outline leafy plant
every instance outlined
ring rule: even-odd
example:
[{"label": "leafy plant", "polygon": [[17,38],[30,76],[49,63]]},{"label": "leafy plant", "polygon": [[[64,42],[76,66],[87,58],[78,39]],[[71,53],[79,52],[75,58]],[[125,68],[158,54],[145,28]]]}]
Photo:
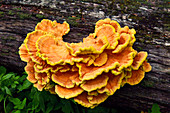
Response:
[{"label": "leafy plant", "polygon": [[91,109],[85,108],[79,105],[71,99],[70,100],[62,99],[56,95],[50,94],[49,92],[45,91],[40,92],[35,88],[31,85],[33,84],[31,83],[26,79],[27,75],[25,72],[20,76],[16,73],[11,72],[7,73],[6,67],[0,66],[0,106],[4,106],[2,107],[4,108],[0,107],[0,111],[4,112],[5,113],[48,113],[52,112],[63,113],[118,113],[115,109],[107,108],[99,106],[93,109]]},{"label": "leafy plant", "polygon": [[[113,109],[100,106],[96,107],[97,108],[91,109],[85,108],[79,105],[71,99],[70,100],[62,99],[56,95],[50,94],[49,92],[45,91],[40,92],[35,88],[34,88],[30,82],[26,79],[27,75],[25,72],[20,76],[16,73],[11,72],[7,73],[6,67],[0,66],[0,106],[4,106],[2,107],[4,108],[0,107],[0,111],[7,113],[48,113],[52,112],[67,113],[119,113],[116,109],[112,108]],[[160,108],[158,104],[153,104],[152,108],[148,110],[148,113],[161,113]]]},{"label": "leafy plant", "polygon": [[160,108],[158,104],[154,103],[152,106],[151,110],[152,111],[148,110],[148,113],[161,113],[160,110]]},{"label": "leafy plant", "polygon": [[6,68],[2,66],[0,66],[0,100],[1,104],[3,101],[4,111],[6,113],[10,112],[11,109],[13,109],[13,112],[11,113],[17,113],[23,109],[24,109],[24,108],[26,104],[26,100],[28,99],[24,98],[14,98],[18,96],[17,93],[18,92],[22,89],[26,89],[31,86],[31,83],[25,79],[26,77],[26,75],[24,75],[21,77],[15,73],[11,72],[6,74]]},{"label": "leafy plant", "polygon": [[40,14],[36,14],[36,17],[42,19],[40,18],[44,18],[44,15]]}]

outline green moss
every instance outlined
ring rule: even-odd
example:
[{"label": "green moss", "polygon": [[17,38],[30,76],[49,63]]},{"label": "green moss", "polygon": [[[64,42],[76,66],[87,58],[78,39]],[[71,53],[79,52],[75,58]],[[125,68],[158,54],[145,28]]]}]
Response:
[{"label": "green moss", "polygon": [[139,50],[142,50],[142,47],[139,46],[135,47]]},{"label": "green moss", "polygon": [[18,50],[17,52],[14,53],[18,55],[19,55],[19,54]]},{"label": "green moss", "polygon": [[79,23],[78,22],[80,19],[80,17],[68,17],[67,20],[68,23],[73,26],[78,26]]},{"label": "green moss", "polygon": [[31,15],[30,14],[18,13],[17,14],[20,18],[21,19],[26,19],[31,17]]},{"label": "green moss", "polygon": [[170,31],[170,24],[166,23],[168,24],[164,24],[164,29],[168,31]]},{"label": "green moss", "polygon": [[5,40],[6,38],[2,36],[1,39]]},{"label": "green moss", "polygon": [[16,10],[20,10],[22,9],[18,7],[17,9],[16,7],[12,9]]},{"label": "green moss", "polygon": [[140,38],[139,41],[142,43],[144,43],[144,39]]},{"label": "green moss", "polygon": [[0,11],[0,17],[3,17],[4,16],[4,12]]},{"label": "green moss", "polygon": [[0,51],[7,53],[9,52],[9,50],[3,49]]},{"label": "green moss", "polygon": [[13,13],[10,9],[8,12],[9,15],[14,15],[16,13]]},{"label": "green moss", "polygon": [[78,23],[75,21],[68,21],[69,24],[73,26],[78,26]]},{"label": "green moss", "polygon": [[75,20],[75,21],[80,19],[80,17],[68,17],[68,20]]},{"label": "green moss", "polygon": [[12,40],[16,40],[16,37],[9,36],[8,39]]},{"label": "green moss", "polygon": [[36,14],[36,17],[39,18],[44,18],[44,15],[38,14]]},{"label": "green moss", "polygon": [[145,18],[139,16],[133,15],[132,15],[128,18],[135,20],[137,20],[141,21]]},{"label": "green moss", "polygon": [[8,53],[1,53],[0,55],[2,56],[6,56],[10,54]]},{"label": "green moss", "polygon": [[0,10],[0,15],[3,15],[5,13],[1,11]]},{"label": "green moss", "polygon": [[152,87],[156,84],[152,81],[150,81],[144,80],[146,81],[142,81],[141,85],[145,87]]},{"label": "green moss", "polygon": [[18,38],[11,36],[7,36],[9,37],[1,37],[1,39],[6,40],[16,40]]},{"label": "green moss", "polygon": [[1,42],[3,46],[6,42],[6,40],[3,40]]},{"label": "green moss", "polygon": [[77,33],[77,36],[82,36],[82,34],[81,33]]}]

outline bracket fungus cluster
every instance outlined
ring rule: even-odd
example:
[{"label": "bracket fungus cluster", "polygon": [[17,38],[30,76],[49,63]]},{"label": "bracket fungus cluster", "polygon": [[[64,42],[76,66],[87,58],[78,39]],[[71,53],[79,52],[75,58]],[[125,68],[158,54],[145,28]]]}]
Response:
[{"label": "bracket fungus cluster", "polygon": [[122,28],[116,21],[108,19],[99,20],[96,24],[94,33],[89,34],[82,42],[76,43],[70,43],[64,42],[62,36],[66,34],[70,31],[69,24],[65,22],[61,24],[56,22],[45,19],[38,23],[34,32],[28,33],[26,38],[23,43],[19,48],[19,52],[21,59],[27,63],[25,70],[28,74],[27,79],[34,84],[34,85],[40,92],[44,89],[51,92],[53,94],[57,94],[59,97],[68,99],[72,98],[78,103],[85,107],[93,108],[106,100],[109,96],[114,94],[116,90],[123,86],[127,83],[131,85],[136,85],[144,78],[145,72],[149,72],[151,68],[150,64],[146,61],[147,56],[147,52],[138,52],[134,50],[132,46],[135,41],[135,30],[131,29],[127,26]]}]

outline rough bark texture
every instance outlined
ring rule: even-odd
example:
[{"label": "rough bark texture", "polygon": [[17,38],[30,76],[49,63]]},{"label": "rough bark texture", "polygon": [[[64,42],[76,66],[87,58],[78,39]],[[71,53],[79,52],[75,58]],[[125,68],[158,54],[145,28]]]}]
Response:
[{"label": "rough bark texture", "polygon": [[[151,9],[138,5],[138,9],[129,8],[127,2],[124,7],[121,7],[121,3],[117,3],[113,1],[105,1],[101,2],[91,1],[80,2],[80,1],[75,2],[70,0],[69,2],[57,1],[51,5],[49,5],[53,3],[46,4],[30,2],[23,2],[15,1],[11,2],[8,0],[8,2],[3,1],[0,6],[0,65],[7,67],[10,71],[19,72],[23,72],[24,70],[25,63],[20,60],[18,52],[19,47],[25,38],[27,33],[33,31],[35,26],[39,22],[44,18],[47,18],[53,20],[57,20],[58,22],[62,22],[65,20],[70,24],[71,30],[69,34],[63,38],[68,42],[79,42],[90,33],[93,32],[94,28],[95,22],[102,18],[110,17],[110,18],[118,21],[122,26],[127,25],[136,29],[137,34],[136,35],[137,40],[134,45],[134,48],[140,51],[144,50],[149,53],[148,57],[148,61],[152,66],[153,68],[151,72],[147,73],[143,81],[139,85],[133,86],[126,85],[118,91],[106,101],[102,104],[103,106],[112,107],[130,108],[135,109],[139,111],[142,110],[147,111],[147,109],[151,107],[153,103],[157,103],[160,106],[162,113],[168,113],[170,110],[170,95],[169,97],[170,91],[170,39],[167,27],[166,19],[169,18],[168,13],[168,9],[164,9],[158,8],[156,13],[154,12],[156,7],[151,8]],[[39,7],[42,6],[47,6],[45,7]]]}]

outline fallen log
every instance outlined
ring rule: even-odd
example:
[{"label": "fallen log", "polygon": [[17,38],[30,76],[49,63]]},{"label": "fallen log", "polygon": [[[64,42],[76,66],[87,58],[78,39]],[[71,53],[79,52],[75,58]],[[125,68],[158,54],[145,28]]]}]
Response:
[{"label": "fallen log", "polygon": [[[108,99],[101,105],[108,107],[113,107],[130,108],[139,111],[143,110],[146,111],[151,107],[153,103],[157,103],[160,107],[162,113],[168,113],[170,110],[169,106],[170,100],[170,76],[170,53],[169,38],[166,31],[158,31],[162,29],[158,29],[159,26],[162,26],[162,24],[158,22],[159,19],[151,21],[145,17],[146,21],[139,20],[141,21],[135,20],[136,24],[132,24],[133,22],[126,21],[120,20],[121,26],[128,25],[135,28],[137,32],[136,37],[137,41],[135,42],[134,47],[137,50],[144,51],[148,51],[148,61],[152,66],[152,72],[147,73],[143,81],[139,84],[135,86],[131,86],[127,85],[119,90],[112,96]],[[64,41],[71,42],[79,42],[90,33],[94,31],[95,22],[99,20],[99,18],[103,18],[108,17],[102,14],[102,12],[98,13],[91,13],[91,15],[83,14],[84,11],[80,11],[74,10],[72,4],[68,9],[68,4],[63,4],[64,5],[58,4],[59,9],[57,10],[46,7],[42,7],[30,5],[10,4],[2,3],[0,7],[0,65],[7,67],[11,71],[21,73],[25,70],[24,69],[25,63],[21,61],[18,53],[18,49],[28,33],[33,31],[37,23],[41,21],[44,17],[52,20],[56,20],[61,23],[65,20],[71,25],[70,27],[71,29],[68,35],[64,36]],[[66,5],[67,5],[67,10],[70,9],[71,13],[61,8]],[[75,6],[82,7],[83,3],[78,2]],[[85,10],[89,9],[88,5],[84,6]],[[103,7],[104,9],[104,1],[103,4],[96,4]],[[153,29],[154,27],[154,23],[158,26],[157,28]],[[144,25],[148,22],[152,22],[148,25]],[[123,19],[128,17],[122,16]],[[89,5],[97,3],[93,2]],[[134,12],[131,16],[135,14]],[[153,22],[155,21],[158,23]],[[98,16],[95,15],[98,14]]]}]

